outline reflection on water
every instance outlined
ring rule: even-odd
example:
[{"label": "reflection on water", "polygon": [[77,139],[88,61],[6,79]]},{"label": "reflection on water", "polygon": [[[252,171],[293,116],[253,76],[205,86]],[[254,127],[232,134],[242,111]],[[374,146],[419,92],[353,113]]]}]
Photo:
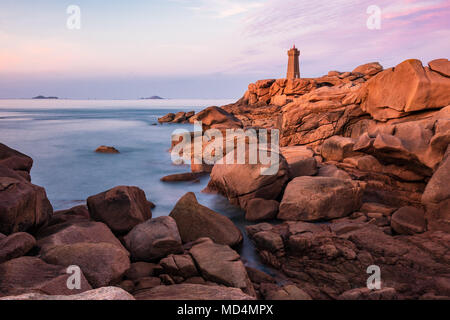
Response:
[{"label": "reflection on water", "polygon": [[[160,182],[160,178],[166,175],[190,171],[190,167],[172,165],[169,152],[171,132],[178,128],[190,128],[190,125],[155,125],[158,118],[174,110],[148,106],[146,108],[94,108],[81,102],[74,109],[56,107],[52,109],[12,108],[0,101],[0,142],[31,156],[34,160],[32,175],[33,183],[45,187],[48,197],[56,210],[66,209],[79,204],[84,204],[87,197],[119,185],[129,185],[138,186],[146,192],[148,199],[157,204],[156,208],[152,210],[154,217],[168,215],[178,200],[187,192],[194,192],[200,203],[231,218],[244,234],[244,244],[240,250],[243,259],[248,265],[269,271],[260,262],[251,243],[247,237],[244,229],[247,223],[241,210],[229,204],[227,199],[221,196],[201,193],[208,181],[209,177],[203,177],[199,183],[186,182],[169,184]],[[100,145],[110,145],[118,149],[120,154],[98,154],[93,151]],[[200,110],[212,103],[186,107],[183,101],[174,107],[183,111]],[[128,102],[120,101],[121,106]]]}]

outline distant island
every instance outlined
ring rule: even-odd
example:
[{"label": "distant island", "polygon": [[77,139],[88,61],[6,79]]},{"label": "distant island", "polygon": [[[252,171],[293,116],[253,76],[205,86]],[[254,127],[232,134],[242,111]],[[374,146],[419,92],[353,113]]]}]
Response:
[{"label": "distant island", "polygon": [[150,96],[152,97],[142,98],[140,99],[143,100],[151,100],[149,99],[154,100],[160,100],[164,99],[164,98],[157,96]]},{"label": "distant island", "polygon": [[51,96],[47,97],[40,95],[32,98],[33,99],[60,99],[57,97]]}]

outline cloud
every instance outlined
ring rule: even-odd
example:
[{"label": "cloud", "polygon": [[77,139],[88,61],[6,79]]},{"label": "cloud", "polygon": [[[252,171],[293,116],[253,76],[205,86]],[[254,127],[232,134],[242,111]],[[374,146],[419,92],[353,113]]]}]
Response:
[{"label": "cloud", "polygon": [[[450,35],[450,3],[445,0],[432,0],[428,1],[408,0],[395,1],[387,0],[338,0],[334,1],[322,0],[309,1],[297,0],[268,0],[262,7],[251,11],[243,18],[242,35],[247,38],[248,46],[265,46],[266,62],[256,59],[258,65],[248,58],[247,63],[255,69],[260,68],[264,64],[281,65],[286,59],[283,51],[295,43],[301,50],[303,67],[311,76],[335,68],[351,69],[358,64],[376,60],[383,61],[386,67],[394,65],[408,58],[419,58],[424,60],[450,56],[450,43],[441,40]],[[381,30],[368,30],[366,23],[368,18],[367,9],[370,5],[378,5],[382,11]]]},{"label": "cloud", "polygon": [[184,0],[172,0],[172,2],[176,2],[181,4],[198,14],[209,17],[222,19],[234,16],[245,13],[249,11],[257,8],[261,8],[264,4],[265,0],[256,0],[252,1],[244,0],[198,0],[194,1]]}]

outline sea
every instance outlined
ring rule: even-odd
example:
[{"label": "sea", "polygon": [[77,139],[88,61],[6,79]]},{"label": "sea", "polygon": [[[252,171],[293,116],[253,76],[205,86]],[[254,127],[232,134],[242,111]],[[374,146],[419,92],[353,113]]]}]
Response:
[{"label": "sea", "polygon": [[[152,211],[154,217],[169,215],[178,200],[187,192],[194,192],[200,203],[230,218],[242,232],[244,237],[244,243],[238,250],[244,263],[248,266],[273,274],[274,271],[262,264],[253,245],[246,235],[245,226],[251,224],[244,219],[245,213],[239,208],[230,204],[224,196],[202,192],[209,180],[208,176],[202,177],[199,183],[189,182],[163,183],[160,178],[167,175],[191,171],[189,165],[173,165],[169,151],[173,131],[177,129],[193,129],[190,124],[159,124],[157,119],[170,112],[187,111],[199,111],[209,106],[219,106],[231,103],[235,100],[61,100],[38,100],[15,99],[11,100],[0,100],[0,142],[33,158],[34,162],[31,173],[32,183],[44,187],[55,211],[66,209],[86,203],[88,197],[120,185],[136,186],[144,190],[148,199],[157,205]],[[101,145],[114,146],[121,154],[100,154],[93,152]]]}]

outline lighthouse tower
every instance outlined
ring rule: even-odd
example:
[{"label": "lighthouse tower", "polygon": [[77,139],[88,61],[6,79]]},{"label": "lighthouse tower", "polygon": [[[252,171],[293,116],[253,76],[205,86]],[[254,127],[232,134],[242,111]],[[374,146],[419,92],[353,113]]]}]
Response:
[{"label": "lighthouse tower", "polygon": [[293,79],[300,78],[299,58],[300,52],[294,45],[288,52],[289,60],[288,62],[287,79]]}]

